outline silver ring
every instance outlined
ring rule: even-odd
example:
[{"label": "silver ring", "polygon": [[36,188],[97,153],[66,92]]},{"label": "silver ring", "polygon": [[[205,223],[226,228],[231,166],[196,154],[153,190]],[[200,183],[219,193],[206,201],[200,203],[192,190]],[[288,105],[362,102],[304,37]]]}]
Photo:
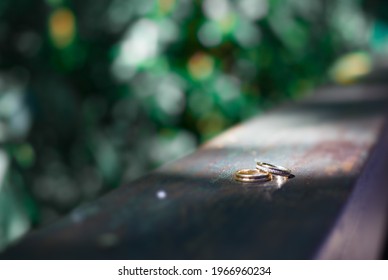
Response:
[{"label": "silver ring", "polygon": [[271,175],[267,172],[262,172],[256,169],[242,169],[235,172],[234,177],[235,180],[241,182],[253,183],[258,182],[265,182],[271,180]]},{"label": "silver ring", "polygon": [[274,175],[283,176],[288,176],[291,174],[291,170],[281,166],[269,164],[269,163],[260,162],[256,162],[256,169],[262,172],[266,172]]}]

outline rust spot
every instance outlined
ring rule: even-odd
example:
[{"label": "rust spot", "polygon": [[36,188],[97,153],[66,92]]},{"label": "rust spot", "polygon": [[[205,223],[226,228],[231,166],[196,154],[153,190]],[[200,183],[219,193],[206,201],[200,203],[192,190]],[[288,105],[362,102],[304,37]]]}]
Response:
[{"label": "rust spot", "polygon": [[353,157],[353,158],[347,161],[342,164],[342,171],[346,172],[345,173],[349,172],[354,169],[355,163],[356,165],[357,158]]},{"label": "rust spot", "polygon": [[306,164],[309,162],[315,162],[318,160],[325,160],[327,165],[324,169],[324,174],[331,176],[339,172],[350,173],[358,166],[359,162],[363,160],[363,155],[365,151],[364,145],[348,141],[328,141],[317,144],[306,152],[303,160]]},{"label": "rust spot", "polygon": [[331,176],[335,174],[338,170],[338,168],[336,166],[330,165],[326,167],[325,170],[325,174]]}]

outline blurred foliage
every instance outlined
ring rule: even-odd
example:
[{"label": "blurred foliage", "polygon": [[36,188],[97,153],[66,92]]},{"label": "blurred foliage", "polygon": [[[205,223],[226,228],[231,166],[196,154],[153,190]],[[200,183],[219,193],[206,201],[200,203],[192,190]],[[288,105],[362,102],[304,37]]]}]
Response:
[{"label": "blurred foliage", "polygon": [[349,51],[364,49],[368,43],[369,26],[359,1],[257,0],[143,0],[139,1],[123,0],[76,1],[66,0],[1,0],[0,5],[0,138],[1,144],[0,171],[0,248],[32,225],[47,223],[75,207],[143,174],[156,166],[190,152],[200,143],[216,135],[228,127],[261,111],[284,99],[297,98],[317,84],[326,81],[327,71],[338,55]]}]

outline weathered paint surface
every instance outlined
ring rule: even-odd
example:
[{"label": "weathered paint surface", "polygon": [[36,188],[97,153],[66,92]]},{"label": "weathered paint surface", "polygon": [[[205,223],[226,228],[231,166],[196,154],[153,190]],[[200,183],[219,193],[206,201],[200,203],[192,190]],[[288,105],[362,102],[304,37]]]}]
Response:
[{"label": "weathered paint surface", "polygon": [[[388,93],[385,86],[359,85],[345,88],[326,88],[308,99],[283,106],[231,129],[205,145],[193,154],[159,169],[138,180],[120,188],[100,199],[75,211],[57,223],[29,235],[3,254],[0,258],[81,259],[301,259],[314,258],[335,228],[343,210],[349,203],[348,199],[373,147],[377,142],[384,123],[388,100]],[[294,177],[260,184],[243,184],[233,181],[233,173],[238,169],[255,167],[255,159],[284,166],[292,170]]]}]

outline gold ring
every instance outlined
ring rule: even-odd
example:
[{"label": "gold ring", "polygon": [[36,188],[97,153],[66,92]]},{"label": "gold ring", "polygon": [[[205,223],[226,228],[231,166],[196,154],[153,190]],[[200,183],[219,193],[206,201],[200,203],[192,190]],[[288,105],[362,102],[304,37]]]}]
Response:
[{"label": "gold ring", "polygon": [[256,169],[262,172],[266,172],[275,175],[284,176],[288,176],[291,174],[291,170],[281,166],[269,164],[269,163],[260,162],[256,162]]},{"label": "gold ring", "polygon": [[234,179],[241,182],[253,183],[258,182],[265,182],[271,180],[271,177],[269,173],[268,172],[264,173],[259,171],[256,169],[242,169],[237,171],[236,171],[234,175]]}]

